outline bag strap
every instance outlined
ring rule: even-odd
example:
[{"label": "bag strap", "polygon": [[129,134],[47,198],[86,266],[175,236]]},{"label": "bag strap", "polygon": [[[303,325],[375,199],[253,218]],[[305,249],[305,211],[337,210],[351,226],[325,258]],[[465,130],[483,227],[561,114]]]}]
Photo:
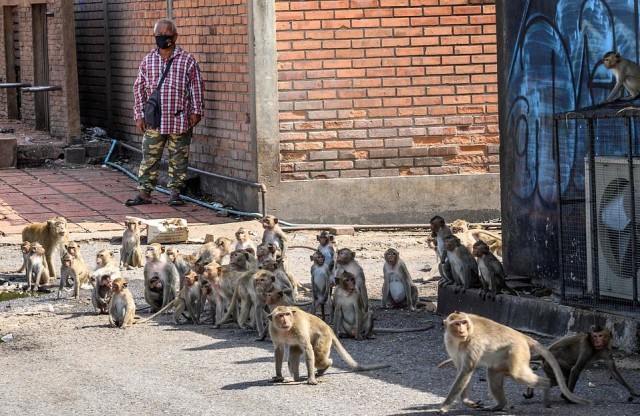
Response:
[{"label": "bag strap", "polygon": [[156,90],[160,90],[161,87],[165,79],[171,65],[175,57],[169,60],[164,70],[161,78],[157,86]]}]

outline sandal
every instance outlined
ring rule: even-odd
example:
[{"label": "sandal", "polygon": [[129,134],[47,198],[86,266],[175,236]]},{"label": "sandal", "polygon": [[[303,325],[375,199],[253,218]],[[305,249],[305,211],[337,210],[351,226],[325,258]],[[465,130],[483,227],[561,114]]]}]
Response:
[{"label": "sandal", "polygon": [[171,206],[184,206],[185,204],[184,200],[183,200],[178,196],[180,195],[172,195],[170,199],[168,200],[167,204]]},{"label": "sandal", "polygon": [[141,205],[152,204],[152,201],[147,199],[143,198],[139,195],[132,199],[128,199],[125,203],[126,206],[132,206]]}]

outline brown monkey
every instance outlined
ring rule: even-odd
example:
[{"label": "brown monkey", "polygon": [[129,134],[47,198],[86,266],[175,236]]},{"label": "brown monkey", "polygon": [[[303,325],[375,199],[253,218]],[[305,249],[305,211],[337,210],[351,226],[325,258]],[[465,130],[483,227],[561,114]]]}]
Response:
[{"label": "brown monkey", "polygon": [[[241,276],[237,283],[232,299],[225,316],[215,324],[219,325],[229,321],[232,312],[237,314],[237,322],[240,327],[247,328],[246,323],[250,316],[252,325],[258,332],[259,338],[256,340],[264,340],[266,336],[266,294],[267,290],[271,289],[281,291],[291,298],[292,294],[291,289],[286,279],[279,278],[271,271],[264,269],[259,269],[246,272]],[[241,310],[237,313],[237,306]]]},{"label": "brown monkey", "polygon": [[44,223],[36,223],[25,226],[22,232],[22,240],[31,242],[32,243],[37,242],[41,244],[45,251],[45,264],[48,269],[48,275],[55,278],[56,276],[55,269],[52,260],[53,251],[57,249],[60,250],[68,242],[67,221],[64,217],[55,217]]},{"label": "brown monkey", "polygon": [[219,237],[214,242],[206,243],[199,247],[193,254],[196,259],[195,264],[200,268],[205,265],[214,262],[221,264],[224,257],[228,255],[232,250],[233,242],[229,239],[225,237]]},{"label": "brown monkey", "polygon": [[121,276],[112,281],[112,295],[109,304],[109,321],[111,325],[119,328],[131,326],[134,322],[136,307],[132,294],[127,287],[128,285]]},{"label": "brown monkey", "polygon": [[145,253],[146,259],[146,263],[144,268],[145,294],[145,299],[151,307],[152,311],[156,311],[164,307],[175,299],[176,295],[176,284],[179,279],[178,271],[175,266],[164,252],[164,248],[159,243],[151,243],[147,248]]},{"label": "brown monkey", "polygon": [[511,294],[516,295],[518,294],[506,284],[506,275],[502,265],[498,259],[492,254],[488,245],[484,241],[480,240],[473,245],[473,255],[478,258],[478,266],[482,288],[479,294],[484,300],[487,296],[495,301],[496,295],[501,294],[504,289]]},{"label": "brown monkey", "polygon": [[47,270],[45,258],[46,256],[46,252],[43,246],[38,242],[34,242],[30,244],[30,251],[26,261],[26,273],[27,283],[30,290],[38,290],[40,284],[48,284],[49,280],[49,274]]},{"label": "brown monkey", "polygon": [[[634,62],[622,57],[614,51],[609,51],[603,56],[602,61],[605,67],[613,72],[616,79],[616,83],[612,91],[603,103],[607,103],[615,100],[618,94],[625,100],[632,100],[636,98],[640,95],[640,66]],[[631,95],[624,97],[625,90]]]},{"label": "brown monkey", "polygon": [[60,277],[60,281],[58,293],[58,298],[60,298],[61,291],[67,284],[68,279],[72,279],[74,283],[73,292],[73,296],[76,300],[79,296],[81,285],[89,283],[90,279],[90,272],[84,263],[78,259],[74,258],[71,254],[68,253],[63,256]]},{"label": "brown monkey", "polygon": [[560,382],[560,388],[570,400],[576,403],[590,404],[589,401],[576,396],[571,393],[564,382],[560,366],[551,353],[535,340],[513,329],[479,316],[455,311],[444,320],[445,332],[444,339],[446,350],[459,372],[447,396],[440,409],[440,413],[447,413],[451,405],[458,396],[465,405],[474,408],[481,407],[478,403],[468,398],[469,382],[477,365],[486,365],[490,392],[498,403],[489,411],[498,411],[503,409],[508,402],[503,389],[504,376],[509,376],[519,383],[528,387],[549,389],[550,381],[546,378],[542,378],[533,373],[529,365],[531,348],[542,355],[550,364]]},{"label": "brown monkey", "polygon": [[[325,313],[333,310],[331,298],[331,281],[330,277],[331,273],[329,266],[325,262],[326,258],[322,252],[318,249],[310,258],[313,262],[310,272],[311,272],[311,280],[313,304],[310,313],[316,314],[319,307],[321,311],[322,320],[325,320],[326,315]],[[325,305],[327,309],[325,312]]]},{"label": "brown monkey", "polygon": [[356,277],[347,271],[343,271],[337,278],[337,284],[333,294],[334,330],[335,334],[339,336],[343,334],[350,337],[354,337],[358,340],[371,338],[373,327],[373,312],[364,306],[358,287]]},{"label": "brown monkey", "polygon": [[364,272],[362,268],[355,259],[355,253],[346,247],[337,251],[336,266],[333,271],[332,276],[332,283],[336,284],[335,280],[342,272],[346,271],[354,276],[362,302],[362,304],[365,310],[369,310],[369,300],[366,285]]},{"label": "brown monkey", "polygon": [[308,376],[307,384],[313,385],[317,384],[316,376],[322,376],[331,365],[332,361],[329,357],[332,344],[335,344],[336,350],[353,371],[365,371],[389,367],[388,365],[380,364],[367,366],[358,364],[344,348],[329,326],[319,318],[294,307],[278,306],[268,316],[270,321],[269,328],[269,334],[274,346],[276,376],[272,378],[272,382],[283,382],[282,368],[285,346],[289,346],[289,353],[288,368],[295,381],[300,381],[299,369],[300,357],[304,352]]},{"label": "brown monkey", "polygon": [[179,253],[178,248],[170,247],[165,250],[165,252],[169,259],[175,266],[178,272],[179,278],[179,287],[181,290],[184,286],[184,278],[185,274],[191,270],[195,269],[195,264],[196,258],[192,255],[183,255]]},{"label": "brown monkey", "polygon": [[451,273],[455,281],[453,290],[455,294],[460,291],[463,293],[469,288],[476,287],[480,287],[480,283],[478,273],[478,265],[472,253],[465,246],[461,245],[460,240],[456,237],[452,235],[445,238],[444,242],[447,253],[447,259],[451,266]]},{"label": "brown monkey", "polygon": [[186,310],[192,322],[197,325],[200,323],[199,320],[201,304],[201,289],[197,274],[193,271],[190,271],[185,274],[185,285],[177,294],[175,299],[147,318],[134,323],[138,324],[145,323],[157,317],[171,307],[175,308],[173,319],[175,324],[180,325],[180,317]]},{"label": "brown monkey", "polygon": [[139,228],[141,224],[140,221],[128,219],[125,222],[125,228],[122,239],[122,246],[120,252],[120,267],[130,269],[143,267],[144,263],[144,257],[140,245],[140,233]]},{"label": "brown monkey", "polygon": [[99,280],[92,278],[91,282],[93,286],[92,295],[92,304],[98,314],[107,314],[109,313],[108,309],[109,303],[112,293],[112,283],[110,275],[102,275]]},{"label": "brown monkey", "polygon": [[[20,248],[23,258],[23,262],[19,270],[16,271],[16,273],[21,273],[25,271],[27,260],[28,257],[31,251],[31,243],[28,241],[23,241],[20,246]],[[28,277],[25,272],[25,278],[26,276],[28,282]]]},{"label": "brown monkey", "polygon": [[329,269],[333,269],[335,265],[335,255],[336,251],[335,240],[335,236],[327,231],[321,231],[316,237],[318,243],[317,251],[319,251],[324,255],[325,261]]},{"label": "brown monkey", "polygon": [[66,252],[61,254],[62,258],[67,252],[75,258],[80,260],[81,262],[86,264],[80,250],[80,245],[76,242],[71,241],[73,242],[68,242],[65,246]]},{"label": "brown monkey", "polygon": [[[610,343],[612,336],[611,331],[605,327],[597,325],[592,327],[590,332],[566,337],[553,343],[549,348],[550,352],[558,362],[563,374],[563,379],[566,383],[569,390],[573,391],[582,371],[588,363],[594,360],[604,360],[606,365],[614,379],[621,385],[627,389],[631,395],[629,401],[640,395],[631,388],[617,368],[614,361]],[[553,387],[559,384],[550,364],[542,357],[532,357],[531,360],[544,359],[542,369],[550,380]],[[528,399],[533,398],[533,389],[528,389],[524,397]]]},{"label": "brown monkey", "polygon": [[215,304],[215,308],[214,323],[217,316],[218,320],[225,315],[225,309],[231,309],[229,306],[235,290],[236,284],[244,273],[231,271],[229,268],[221,266],[217,262],[212,262],[204,266],[204,270],[202,274],[203,281],[207,281],[211,288],[211,297],[208,299],[213,299]]},{"label": "brown monkey", "polygon": [[96,253],[96,268],[91,274],[96,280],[104,275],[110,275],[113,280],[121,276],[121,274],[117,262],[113,258],[113,254],[110,250],[102,249]]},{"label": "brown monkey", "polygon": [[418,297],[418,291],[417,287],[414,283],[404,261],[400,259],[397,249],[390,248],[384,253],[385,263],[383,267],[383,275],[384,281],[382,291],[382,309],[388,308],[390,303],[394,307],[403,307],[408,306],[413,312],[420,303]]},{"label": "brown monkey", "polygon": [[438,268],[440,275],[439,286],[447,286],[455,283],[454,279],[451,272],[451,265],[447,259],[447,252],[445,248],[444,241],[446,237],[453,235],[451,229],[447,226],[443,217],[436,215],[430,219],[430,227],[432,232],[432,236],[435,240],[436,244],[434,248],[436,255],[439,260]]},{"label": "brown monkey", "polygon": [[254,256],[256,252],[256,246],[252,240],[248,231],[245,228],[241,227],[235,232],[236,241],[235,250],[242,250],[249,249],[253,250]]},{"label": "brown monkey", "polygon": [[272,215],[265,215],[261,222],[264,228],[262,240],[262,244],[274,244],[279,252],[281,257],[285,258],[286,254],[287,244],[288,239],[287,237],[280,227],[278,218]]}]

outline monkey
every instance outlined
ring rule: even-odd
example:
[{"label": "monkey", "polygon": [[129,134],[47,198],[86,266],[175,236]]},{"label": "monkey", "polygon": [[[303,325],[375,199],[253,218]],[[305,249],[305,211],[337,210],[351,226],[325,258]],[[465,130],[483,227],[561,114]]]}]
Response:
[{"label": "monkey", "polygon": [[[148,245],[145,253],[146,259],[146,263],[144,267],[145,299],[150,306],[153,312],[157,311],[171,302],[176,298],[176,290],[175,286],[179,278],[178,272],[175,266],[164,252],[164,248],[159,243],[153,243]],[[158,291],[162,289],[161,293]]]},{"label": "monkey", "polygon": [[[199,284],[200,282],[201,297],[202,297],[200,313],[204,310],[205,303],[209,303],[211,310],[212,318],[212,322],[215,326],[215,308],[216,310],[214,295],[214,290],[211,282],[204,279],[200,279]],[[201,318],[198,319],[202,322]]]},{"label": "monkey", "polygon": [[460,244],[460,240],[453,235],[445,238],[444,242],[448,261],[451,265],[451,272],[455,281],[453,292],[456,293],[460,291],[463,293],[469,288],[474,287],[480,287],[480,283],[478,273],[478,265],[472,253],[464,246]]},{"label": "monkey", "polygon": [[179,278],[179,289],[182,289],[184,286],[184,277],[186,273],[195,268],[195,264],[196,258],[192,255],[183,255],[179,253],[178,248],[170,247],[165,250],[165,254],[167,255],[169,259],[175,266],[178,272]]},{"label": "monkey", "polygon": [[[333,316],[333,308],[331,298],[331,281],[330,277],[331,273],[329,266],[325,263],[325,255],[319,250],[309,257],[313,263],[311,267],[311,281],[313,305],[310,312],[315,315],[320,307],[322,319],[324,322],[326,316],[326,312],[330,311]],[[325,305],[327,309],[325,312]]]},{"label": "monkey", "polygon": [[112,295],[109,304],[109,321],[111,325],[120,328],[131,326],[134,322],[136,307],[132,294],[127,287],[128,285],[121,276],[112,281]]},{"label": "monkey", "polygon": [[98,314],[108,314],[109,303],[112,293],[112,284],[111,275],[103,275],[97,280],[92,277],[91,281],[93,285],[92,296],[92,304]]},{"label": "monkey", "polygon": [[256,246],[252,240],[248,231],[244,227],[240,227],[235,233],[236,241],[235,250],[240,250],[249,249],[253,250],[254,256],[257,250]]},{"label": "monkey", "polygon": [[276,246],[280,253],[281,257],[285,258],[286,254],[287,244],[288,239],[280,227],[278,218],[272,215],[265,215],[261,222],[263,226],[264,230],[263,232],[262,243],[273,244]]},{"label": "monkey", "polygon": [[258,329],[259,335],[263,333],[264,320],[262,316],[258,317],[259,313],[258,303],[256,289],[256,278],[254,274],[260,276],[259,278],[266,279],[264,273],[268,272],[270,274],[269,279],[269,285],[271,282],[271,276],[275,277],[272,273],[265,270],[258,270],[256,271],[242,272],[236,282],[226,314],[215,323],[216,326],[226,323],[230,318],[232,314],[235,314],[237,322],[240,328],[249,329],[250,327],[247,323],[250,318],[250,313],[253,312],[253,316],[251,316],[251,321]]},{"label": "monkey", "polygon": [[230,253],[230,257],[229,264],[230,268],[235,271],[245,271],[254,270],[258,268],[258,262],[256,258],[248,251],[244,249],[236,249]]},{"label": "monkey", "polygon": [[296,307],[278,306],[268,315],[269,321],[269,334],[274,346],[275,365],[276,375],[272,378],[272,382],[285,382],[282,373],[282,368],[285,346],[289,346],[288,368],[295,381],[300,381],[299,368],[300,357],[304,352],[308,376],[307,385],[317,385],[317,376],[322,376],[333,363],[329,357],[332,343],[340,355],[353,371],[364,371],[385,368],[390,366],[386,364],[364,365],[358,364],[345,349],[329,326],[319,318],[314,315],[305,312]]},{"label": "monkey", "polygon": [[277,248],[275,244],[266,243],[262,243],[257,246],[256,252],[256,256],[258,261],[258,267],[262,268],[265,262],[269,260],[276,260],[279,255]]},{"label": "monkey", "polygon": [[46,285],[49,281],[49,275],[45,260],[46,252],[43,246],[38,242],[34,242],[30,244],[30,251],[26,261],[26,276],[28,287],[31,291],[38,290],[40,285],[41,284]]},{"label": "monkey", "polygon": [[390,304],[395,307],[402,307],[407,306],[413,312],[420,303],[418,297],[418,287],[414,284],[404,261],[400,258],[397,249],[390,248],[384,253],[385,263],[383,267],[383,275],[384,281],[382,291],[382,309],[388,308]]},{"label": "monkey", "polygon": [[73,297],[78,300],[80,291],[82,285],[90,282],[90,273],[84,262],[77,259],[68,253],[62,258],[62,263],[60,275],[60,281],[58,293],[58,298],[60,298],[61,291],[67,284],[68,279],[70,278],[74,281],[73,292]]},{"label": "monkey", "polygon": [[[22,240],[33,243],[37,242],[41,244],[45,251],[45,264],[48,269],[48,275],[55,278],[56,274],[52,259],[53,252],[57,249],[59,250],[68,243],[67,219],[61,217],[55,217],[48,220],[44,223],[35,223],[25,226],[22,232]],[[22,267],[19,272],[23,271]]]},{"label": "monkey", "polygon": [[473,246],[473,255],[478,258],[478,266],[482,288],[478,295],[484,299],[487,297],[495,301],[496,295],[501,294],[504,289],[511,294],[516,295],[518,294],[506,284],[506,275],[502,265],[498,259],[491,253],[488,245],[483,240],[478,240]]},{"label": "monkey", "polygon": [[[605,68],[612,71],[616,79],[615,85],[608,97],[604,100],[603,104],[614,101],[619,94],[622,100],[632,100],[636,98],[640,95],[640,66],[636,63],[621,57],[620,53],[613,51],[609,51],[603,55],[602,62]],[[625,90],[631,95],[624,97]]]},{"label": "monkey", "polygon": [[291,292],[293,299],[297,299],[297,288],[299,284],[298,280],[291,276],[286,273],[283,267],[282,259],[281,258],[277,260],[271,259],[266,260],[263,264],[261,268],[273,272],[279,285],[284,288],[288,288]]},{"label": "monkey", "polygon": [[173,320],[176,325],[181,325],[180,317],[186,310],[193,324],[200,325],[199,319],[201,303],[201,289],[197,274],[193,271],[190,271],[185,274],[185,284],[176,295],[175,299],[150,316],[145,319],[134,322],[137,324],[145,323],[157,317],[171,307],[175,308],[173,315]]},{"label": "monkey", "polygon": [[195,263],[200,270],[205,265],[212,262],[222,264],[223,260],[231,251],[233,244],[231,240],[225,237],[219,237],[214,242],[206,243],[199,247],[193,254],[196,259]]},{"label": "monkey", "polygon": [[135,220],[127,219],[125,222],[125,228],[122,239],[122,246],[120,252],[120,267],[125,268],[129,270],[135,268],[143,267],[144,263],[144,257],[140,245],[140,233],[139,228],[142,222]]},{"label": "monkey", "polygon": [[80,260],[81,262],[86,264],[80,250],[80,245],[76,242],[71,241],[73,242],[69,242],[63,247],[65,247],[65,251],[61,254],[61,258],[64,257],[64,254],[68,253],[74,257],[75,258]]},{"label": "monkey", "polygon": [[[572,393],[582,372],[588,363],[594,360],[604,360],[606,365],[614,379],[621,385],[628,390],[631,396],[628,401],[640,396],[626,381],[615,365],[610,344],[612,337],[611,331],[604,326],[594,325],[589,332],[566,337],[555,342],[548,347],[549,351],[558,362],[563,374],[563,379]],[[551,365],[542,357],[532,355],[531,360],[543,359],[542,369],[550,380],[552,387],[559,384]],[[533,389],[529,389],[523,396],[528,399],[534,396]]]},{"label": "monkey", "polygon": [[587,400],[573,395],[564,382],[560,366],[551,353],[535,340],[513,329],[482,317],[461,312],[453,312],[444,321],[445,330],[444,341],[447,352],[459,372],[445,400],[440,407],[440,413],[447,413],[454,400],[459,396],[463,404],[476,409],[481,405],[468,398],[469,383],[474,370],[479,365],[486,366],[490,393],[498,403],[489,411],[500,411],[508,404],[503,387],[504,376],[509,376],[519,383],[531,388],[543,388],[547,393],[551,382],[546,378],[537,376],[531,369],[529,365],[531,349],[542,355],[550,364],[559,380],[561,390],[573,403],[592,404]]},{"label": "monkey", "polygon": [[449,236],[453,235],[452,231],[446,224],[444,219],[441,216],[437,215],[430,219],[430,226],[432,233],[432,238],[434,238],[436,242],[434,249],[436,253],[436,256],[439,260],[438,268],[440,275],[439,286],[441,287],[450,285],[456,283],[451,272],[451,265],[448,261],[447,256],[447,252],[444,245],[444,240]]},{"label": "monkey", "polygon": [[[20,248],[23,258],[23,262],[19,270],[16,271],[16,273],[21,273],[25,270],[26,266],[27,260],[31,251],[31,243],[28,241],[23,241],[20,246]],[[28,282],[28,277],[25,272],[25,276]]]},{"label": "monkey", "polygon": [[324,256],[325,262],[331,271],[335,267],[335,254],[336,250],[335,243],[335,236],[327,231],[321,231],[316,237],[318,243],[317,251],[320,251]]},{"label": "monkey", "polygon": [[[207,292],[210,286],[211,292],[208,296],[209,303],[212,299],[215,305],[214,322],[216,321],[216,316],[219,319],[225,315],[225,311],[230,303],[235,291],[236,284],[244,273],[240,272],[234,272],[227,267],[224,267],[214,261],[204,266],[204,270],[202,274],[202,278],[201,285],[205,285]],[[204,281],[209,282],[205,284]]]},{"label": "monkey", "polygon": [[111,276],[112,280],[122,276],[121,275],[117,262],[113,258],[113,254],[110,250],[102,249],[96,253],[96,269],[90,275],[97,280],[102,276],[107,274]]},{"label": "monkey", "polygon": [[338,336],[345,334],[358,340],[368,339],[371,338],[373,327],[373,315],[372,311],[365,307],[361,296],[359,290],[355,276],[351,273],[345,270],[340,273],[337,277],[337,283],[333,295],[334,331]]},{"label": "monkey", "polygon": [[480,229],[472,229],[468,231],[476,241],[483,240],[489,247],[490,252],[497,256],[502,257],[502,236],[499,234],[488,230]]},{"label": "monkey", "polygon": [[[354,276],[364,310],[369,310],[369,300],[365,280],[364,272],[362,268],[355,259],[355,253],[351,250],[346,248],[338,250],[336,258],[336,266],[332,273],[332,283],[336,285],[335,278],[345,271],[350,273]],[[335,308],[335,302],[334,304],[334,310]]]}]

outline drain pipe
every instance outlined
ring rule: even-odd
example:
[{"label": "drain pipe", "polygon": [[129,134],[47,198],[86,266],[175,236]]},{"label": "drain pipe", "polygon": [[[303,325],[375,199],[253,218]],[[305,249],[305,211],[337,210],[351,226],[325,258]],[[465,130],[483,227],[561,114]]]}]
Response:
[{"label": "drain pipe", "polygon": [[[255,183],[212,173],[189,167],[188,169],[202,175],[215,177],[220,179],[232,181],[260,189],[262,202],[263,213],[266,213],[266,188],[263,184]],[[240,216],[255,218],[262,218],[264,215],[260,213],[253,213],[233,210],[220,207],[182,195],[181,199],[188,201],[207,208]],[[121,143],[114,139],[111,139],[111,146],[103,164],[114,168],[124,173],[135,181],[139,181],[136,176],[121,166],[109,161],[117,144],[138,153],[143,153],[138,149],[129,145]],[[155,190],[161,193],[169,195],[172,192],[159,186]]]}]

